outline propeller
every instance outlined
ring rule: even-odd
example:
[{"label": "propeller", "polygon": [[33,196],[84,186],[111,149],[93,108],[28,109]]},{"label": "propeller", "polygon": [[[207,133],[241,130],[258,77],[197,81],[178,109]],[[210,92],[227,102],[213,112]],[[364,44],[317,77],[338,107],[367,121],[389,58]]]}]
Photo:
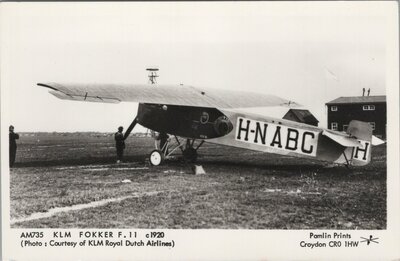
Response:
[{"label": "propeller", "polygon": [[138,118],[137,115],[130,125],[126,131],[123,138],[125,140],[130,134],[133,129],[137,123],[138,122]]}]

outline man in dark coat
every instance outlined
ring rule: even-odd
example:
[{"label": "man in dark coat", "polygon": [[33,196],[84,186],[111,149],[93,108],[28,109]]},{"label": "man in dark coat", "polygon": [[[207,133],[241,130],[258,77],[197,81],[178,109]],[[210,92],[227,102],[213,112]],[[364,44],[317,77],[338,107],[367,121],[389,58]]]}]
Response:
[{"label": "man in dark coat", "polygon": [[122,161],[123,155],[123,151],[125,148],[124,136],[122,132],[123,131],[123,127],[121,125],[118,129],[118,133],[117,131],[114,136],[116,142],[117,158],[117,163],[119,163]]},{"label": "man in dark coat", "polygon": [[16,139],[19,139],[19,135],[16,133],[14,133],[14,126],[10,125],[9,130],[9,166],[11,167],[14,165],[15,161],[17,148]]}]

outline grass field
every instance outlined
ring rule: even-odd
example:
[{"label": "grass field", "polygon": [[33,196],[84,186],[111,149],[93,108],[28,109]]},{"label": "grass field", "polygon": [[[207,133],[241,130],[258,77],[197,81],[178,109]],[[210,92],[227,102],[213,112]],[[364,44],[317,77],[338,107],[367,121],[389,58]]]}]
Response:
[{"label": "grass field", "polygon": [[[202,175],[193,175],[192,166],[175,159],[162,166],[152,168],[146,160],[154,145],[153,139],[133,137],[128,139],[124,164],[115,164],[115,151],[113,137],[105,134],[87,133],[60,134],[54,133],[23,134],[18,142],[17,162],[10,173],[11,187],[10,199],[12,227],[39,228],[224,228],[273,229],[386,229],[386,145],[374,147],[372,163],[364,167],[354,167],[350,171],[342,166],[332,166],[316,161],[288,157],[206,144],[199,151],[200,155],[198,161],[208,174]],[[101,205],[63,212],[64,207],[97,202],[105,199],[118,200]],[[58,209],[62,210],[55,215],[23,221],[25,217]]]}]

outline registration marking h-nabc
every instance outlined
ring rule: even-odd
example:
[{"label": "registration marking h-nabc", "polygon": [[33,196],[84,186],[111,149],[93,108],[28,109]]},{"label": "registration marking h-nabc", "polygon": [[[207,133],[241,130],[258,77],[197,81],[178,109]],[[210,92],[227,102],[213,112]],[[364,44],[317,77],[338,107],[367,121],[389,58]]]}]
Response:
[{"label": "registration marking h-nabc", "polygon": [[305,155],[316,156],[316,153],[318,141],[318,132],[281,125],[254,120],[241,117],[237,117],[235,140],[263,146],[289,152],[293,152]]}]

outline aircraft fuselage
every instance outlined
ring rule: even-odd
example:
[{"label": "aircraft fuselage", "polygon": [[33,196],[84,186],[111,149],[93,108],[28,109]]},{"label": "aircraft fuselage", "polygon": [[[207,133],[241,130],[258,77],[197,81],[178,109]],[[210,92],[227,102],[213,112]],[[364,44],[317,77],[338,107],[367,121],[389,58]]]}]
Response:
[{"label": "aircraft fuselage", "polygon": [[222,112],[215,108],[211,108],[188,106],[167,105],[157,104],[139,104],[138,113],[138,122],[143,126],[158,132],[162,132],[193,139],[208,139],[222,137],[232,131],[233,127],[232,123],[226,117]]}]

